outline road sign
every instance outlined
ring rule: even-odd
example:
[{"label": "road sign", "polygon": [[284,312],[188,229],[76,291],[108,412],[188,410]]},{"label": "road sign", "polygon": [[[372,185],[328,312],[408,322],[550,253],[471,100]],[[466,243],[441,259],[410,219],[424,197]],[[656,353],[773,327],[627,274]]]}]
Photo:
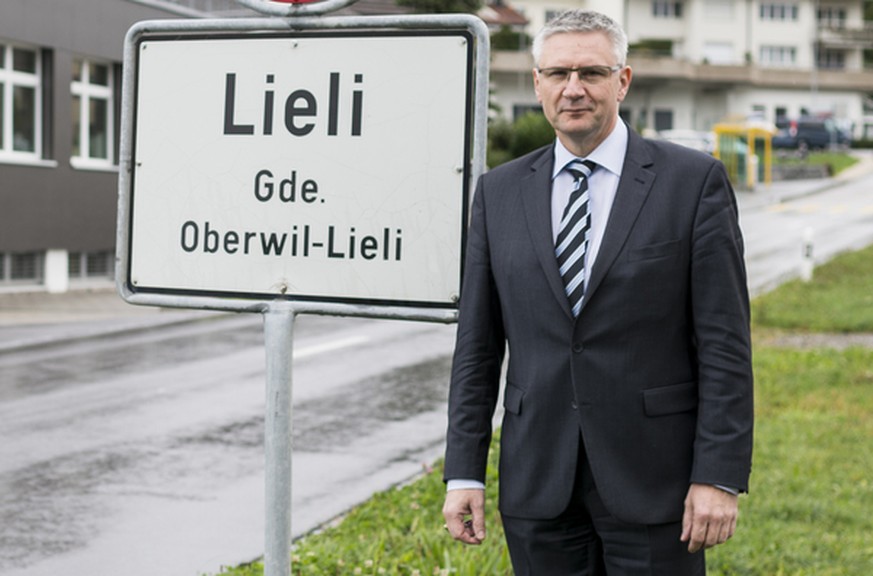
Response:
[{"label": "road sign", "polygon": [[[456,320],[470,183],[484,170],[489,44],[487,28],[481,20],[468,15],[308,19],[305,15],[336,9],[350,0],[327,0],[285,19],[141,22],[130,29],[125,41],[116,283],[123,298],[136,304],[260,312],[264,314],[267,373],[265,422],[266,504],[264,575],[290,575],[291,517],[291,370],[295,314],[307,312],[452,322]],[[238,0],[267,12],[263,2]]]},{"label": "road sign", "polygon": [[233,30],[177,34],[153,28],[134,34],[135,63],[129,183],[120,192],[129,195],[126,223],[120,224],[127,250],[122,281],[128,294],[176,295],[191,298],[311,301],[453,309],[457,306],[471,171],[474,94],[474,35],[464,29],[326,29],[251,33]]}]

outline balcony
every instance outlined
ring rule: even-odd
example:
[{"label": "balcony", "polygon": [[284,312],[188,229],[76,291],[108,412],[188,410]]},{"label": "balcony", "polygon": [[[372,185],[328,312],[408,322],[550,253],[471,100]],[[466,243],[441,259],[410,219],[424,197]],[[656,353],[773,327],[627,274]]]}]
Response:
[{"label": "balcony", "polygon": [[830,48],[859,49],[865,49],[873,46],[873,22],[866,22],[861,26],[854,27],[834,26],[820,26],[818,30],[818,35],[817,40],[822,46]]},{"label": "balcony", "polygon": [[696,64],[691,62],[662,58],[631,55],[628,62],[633,69],[635,81],[645,83],[672,80],[685,80],[699,84],[705,87],[727,87],[731,85],[742,85],[760,88],[792,88],[807,87],[814,83],[820,89],[869,91],[873,83],[873,70],[818,70],[762,67],[751,65],[726,65]]},{"label": "balcony", "polygon": [[530,74],[534,66],[532,55],[529,50],[492,50],[491,55],[491,71],[503,73],[519,73]]},{"label": "balcony", "polygon": [[[746,65],[714,65],[654,56],[631,54],[628,61],[634,72],[634,83],[645,84],[682,80],[699,84],[704,87],[725,88],[734,85],[743,85],[761,88],[795,88],[808,87],[814,82],[819,89],[830,90],[853,90],[869,92],[873,83],[873,70],[818,70],[814,72],[807,69],[774,68]],[[492,51],[491,72],[529,74],[534,65],[529,52],[511,51]]]}]

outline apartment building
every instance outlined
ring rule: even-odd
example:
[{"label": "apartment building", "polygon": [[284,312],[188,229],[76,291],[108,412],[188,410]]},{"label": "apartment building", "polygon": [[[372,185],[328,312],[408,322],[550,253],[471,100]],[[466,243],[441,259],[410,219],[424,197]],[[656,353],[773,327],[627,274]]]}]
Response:
[{"label": "apartment building", "polygon": [[[549,17],[567,8],[584,7],[604,12],[620,22],[627,31],[631,47],[629,61],[634,73],[632,87],[620,113],[637,130],[693,129],[706,130],[724,119],[755,117],[769,122],[807,114],[827,114],[853,130],[855,137],[873,136],[873,116],[867,116],[873,93],[873,69],[869,68],[873,43],[873,23],[864,22],[862,0],[805,0],[783,1],[755,0],[576,0],[515,0],[511,5],[530,21],[528,32],[534,34]],[[495,51],[492,68],[492,92],[503,113],[510,119],[536,106],[531,77],[532,60],[526,52]]]}]

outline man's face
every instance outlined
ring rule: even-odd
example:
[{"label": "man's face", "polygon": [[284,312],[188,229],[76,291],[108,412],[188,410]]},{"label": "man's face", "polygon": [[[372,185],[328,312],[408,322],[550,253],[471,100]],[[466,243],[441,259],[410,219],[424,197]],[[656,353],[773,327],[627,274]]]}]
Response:
[{"label": "man's face", "polygon": [[550,75],[547,69],[562,68],[580,68],[594,66],[612,68],[618,64],[607,36],[601,32],[556,33],[544,41],[538,69],[534,71],[534,82],[536,94],[546,116],[564,145],[572,152],[580,156],[586,156],[609,135],[616,122],[619,103],[624,99],[631,80],[631,70],[627,66],[615,71],[609,70],[608,75],[598,80],[588,73],[588,81],[581,79],[578,73]]}]

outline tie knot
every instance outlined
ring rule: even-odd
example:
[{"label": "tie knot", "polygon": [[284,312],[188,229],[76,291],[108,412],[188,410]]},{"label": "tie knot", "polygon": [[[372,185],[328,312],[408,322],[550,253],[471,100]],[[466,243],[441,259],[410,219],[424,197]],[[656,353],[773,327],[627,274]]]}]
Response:
[{"label": "tie knot", "polygon": [[566,164],[565,169],[573,176],[576,181],[589,177],[596,167],[596,163],[590,160],[583,160],[575,159]]}]

